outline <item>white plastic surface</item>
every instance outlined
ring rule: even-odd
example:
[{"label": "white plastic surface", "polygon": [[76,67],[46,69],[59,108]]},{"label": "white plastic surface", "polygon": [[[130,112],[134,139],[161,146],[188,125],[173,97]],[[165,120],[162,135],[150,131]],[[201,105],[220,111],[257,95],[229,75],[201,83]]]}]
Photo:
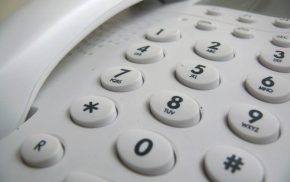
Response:
[{"label": "white plastic surface", "polygon": [[290,20],[285,18],[278,18],[280,19],[276,19],[274,22],[274,25],[281,28],[290,28]]},{"label": "white plastic surface", "polygon": [[238,27],[233,30],[233,35],[234,35],[239,38],[248,39],[253,38],[254,36],[253,31],[247,28],[242,27]]},{"label": "white plastic surface", "polygon": [[140,1],[141,0],[72,0],[68,2],[56,0],[43,1],[33,0],[17,13],[0,25],[0,83],[1,87],[0,92],[0,139],[6,136],[18,127],[25,120],[31,106],[39,90],[46,79],[53,69],[68,52],[72,48],[89,33],[106,20],[120,11]]},{"label": "white plastic surface", "polygon": [[277,35],[272,38],[272,43],[277,46],[282,47],[289,48],[290,46],[290,36],[285,34],[279,34],[281,35]]},{"label": "white plastic surface", "polygon": [[203,20],[199,21],[198,21],[196,25],[196,28],[202,30],[211,31],[209,30],[214,30],[216,29],[216,25],[210,21],[206,21]]},{"label": "white plastic surface", "polygon": [[83,172],[75,172],[68,174],[65,178],[63,182],[107,182],[109,181],[100,178],[96,176],[91,175]]}]

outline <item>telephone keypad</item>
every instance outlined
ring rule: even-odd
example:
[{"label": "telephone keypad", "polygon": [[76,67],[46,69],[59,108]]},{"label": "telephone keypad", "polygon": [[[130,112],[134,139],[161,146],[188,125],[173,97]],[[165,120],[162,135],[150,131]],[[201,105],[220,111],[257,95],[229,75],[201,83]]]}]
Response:
[{"label": "telephone keypad", "polygon": [[285,18],[279,18],[275,20],[273,24],[278,27],[281,28],[290,28],[290,20]]},{"label": "telephone keypad", "polygon": [[248,23],[248,24],[256,22],[255,16],[254,18],[253,16],[249,14],[245,14],[243,15],[242,15],[238,17],[238,21],[244,23]]},{"label": "telephone keypad", "polygon": [[234,50],[231,46],[226,43],[214,40],[198,40],[196,44],[194,49],[197,54],[203,58],[215,61],[225,61],[230,60],[234,58]]},{"label": "telephone keypad", "polygon": [[228,114],[228,123],[231,130],[237,135],[243,139],[250,142],[258,144],[265,144],[270,143],[275,141],[279,138],[280,132],[280,124],[278,119],[274,115],[267,111],[258,107],[246,104],[241,104],[239,105],[233,106],[230,110]]},{"label": "telephone keypad", "polygon": [[151,176],[160,175],[168,172],[174,167],[175,163],[175,155],[174,150],[170,143],[167,139],[160,135],[156,133],[150,131],[142,130],[130,130],[120,135],[116,143],[116,149],[121,161],[130,169],[137,172],[142,174]]}]

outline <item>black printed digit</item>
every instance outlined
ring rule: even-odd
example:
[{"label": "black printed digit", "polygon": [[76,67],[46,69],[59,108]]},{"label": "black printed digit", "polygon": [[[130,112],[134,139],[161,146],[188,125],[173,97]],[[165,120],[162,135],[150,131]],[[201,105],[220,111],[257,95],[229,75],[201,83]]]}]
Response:
[{"label": "black printed digit", "polygon": [[207,47],[210,49],[218,50],[218,47],[222,44],[218,42],[210,42],[214,45]]},{"label": "black printed digit", "polygon": [[114,78],[116,78],[131,71],[131,70],[124,69],[120,69],[122,72],[114,76]]},{"label": "black printed digit", "polygon": [[281,51],[276,51],[274,52],[278,54],[274,54],[274,57],[279,59],[283,59],[285,56],[285,52]]},{"label": "black printed digit", "polygon": [[169,102],[168,101],[167,106],[171,109],[178,109],[180,106],[180,104],[183,100],[183,98],[179,96],[173,96]]},{"label": "black printed digit", "polygon": [[261,119],[263,117],[263,113],[261,111],[257,110],[253,110],[255,109],[249,111],[249,116],[252,118],[248,121],[251,123],[256,122],[256,121]]},{"label": "black printed digit", "polygon": [[266,87],[270,87],[274,86],[275,83],[274,82],[272,79],[274,77],[270,76],[268,77],[267,77],[262,80],[262,84]]},{"label": "black printed digit", "polygon": [[198,65],[193,69],[190,71],[194,74],[200,74],[204,72],[204,68],[206,68],[206,66],[202,65]]},{"label": "black printed digit", "polygon": [[136,50],[138,50],[142,52],[142,53],[147,51],[150,47],[149,45],[147,46],[141,47]]},{"label": "black printed digit", "polygon": [[141,156],[143,156],[149,153],[153,147],[153,143],[152,140],[148,139],[149,138],[145,138],[137,142],[136,146],[135,147],[135,151],[136,155]]}]

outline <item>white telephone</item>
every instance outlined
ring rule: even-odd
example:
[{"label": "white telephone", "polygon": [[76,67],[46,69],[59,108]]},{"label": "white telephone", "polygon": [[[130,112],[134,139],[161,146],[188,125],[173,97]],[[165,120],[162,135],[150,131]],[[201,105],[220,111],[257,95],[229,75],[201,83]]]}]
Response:
[{"label": "white telephone", "polygon": [[290,125],[290,23],[289,19],[267,16],[244,11],[209,5],[205,2],[192,1],[122,0],[78,0],[62,1],[52,0],[42,1],[32,0],[17,12],[1,23],[0,28],[0,182],[27,181],[63,181],[67,182],[84,181],[255,181],[289,181]]}]

